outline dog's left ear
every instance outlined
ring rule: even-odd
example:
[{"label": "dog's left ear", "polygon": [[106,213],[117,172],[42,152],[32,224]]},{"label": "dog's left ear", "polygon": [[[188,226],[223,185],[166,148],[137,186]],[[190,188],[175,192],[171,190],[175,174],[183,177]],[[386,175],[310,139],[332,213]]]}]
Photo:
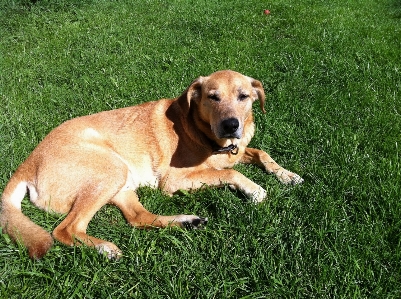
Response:
[{"label": "dog's left ear", "polygon": [[248,77],[248,79],[250,82],[253,88],[254,96],[255,99],[259,99],[260,103],[260,107],[263,113],[266,113],[264,106],[265,102],[265,94],[262,83],[259,81],[250,77]]}]

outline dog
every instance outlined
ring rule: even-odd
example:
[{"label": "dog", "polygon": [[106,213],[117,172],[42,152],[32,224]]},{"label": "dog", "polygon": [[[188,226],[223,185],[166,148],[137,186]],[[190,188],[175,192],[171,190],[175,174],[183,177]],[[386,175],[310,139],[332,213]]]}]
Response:
[{"label": "dog", "polygon": [[[169,195],[182,190],[194,190],[206,185],[219,187],[226,185],[241,192],[256,202],[262,202],[266,196],[266,190],[231,168],[238,163],[251,163],[259,166],[269,173],[274,173],[282,183],[295,185],[304,182],[300,176],[281,167],[264,151],[247,147],[255,131],[252,110],[252,105],[257,99],[264,113],[265,95],[261,82],[230,70],[223,70],[194,80],[181,96],[174,99],[165,99],[76,118],[65,122],[51,131],[17,169],[4,189],[1,200],[0,225],[9,236],[26,247],[31,258],[41,259],[51,247],[54,239],[69,246],[84,244],[95,248],[109,258],[120,258],[122,251],[113,243],[87,235],[87,225],[97,211],[106,204],[113,204],[120,209],[129,224],[140,228],[176,226],[187,228],[201,228],[206,225],[208,219],[194,215],[182,215],[164,216],[150,213],[140,202],[135,189],[141,186],[159,187]],[[32,204],[46,211],[67,215],[51,234],[25,216],[21,210],[21,202],[28,191]]]}]

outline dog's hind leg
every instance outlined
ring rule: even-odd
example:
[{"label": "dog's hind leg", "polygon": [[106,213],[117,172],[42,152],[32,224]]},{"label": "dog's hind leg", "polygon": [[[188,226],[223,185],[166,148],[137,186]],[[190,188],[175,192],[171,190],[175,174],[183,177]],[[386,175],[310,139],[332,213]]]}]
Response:
[{"label": "dog's hind leg", "polygon": [[111,196],[110,193],[95,194],[92,189],[79,195],[67,216],[53,231],[53,237],[57,240],[69,246],[84,244],[91,247],[95,247],[100,253],[106,254],[108,258],[119,258],[123,252],[114,244],[110,242],[87,235],[86,230],[89,222],[97,211],[105,204],[109,201]]},{"label": "dog's hind leg", "polygon": [[131,189],[127,190],[121,190],[111,201],[111,203],[117,206],[122,212],[127,221],[133,226],[141,228],[149,228],[156,227],[161,228],[171,226],[179,226],[179,227],[195,229],[202,228],[207,222],[207,218],[203,218],[195,215],[183,215],[163,216],[154,214],[145,209],[139,201],[138,197],[135,191]]}]

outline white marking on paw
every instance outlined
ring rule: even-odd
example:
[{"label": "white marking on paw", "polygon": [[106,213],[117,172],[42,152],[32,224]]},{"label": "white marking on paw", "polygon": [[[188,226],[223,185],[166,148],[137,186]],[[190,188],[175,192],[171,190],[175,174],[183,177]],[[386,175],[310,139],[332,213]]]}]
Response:
[{"label": "white marking on paw", "polygon": [[298,184],[300,184],[304,182],[304,179],[299,176],[300,175],[294,174],[294,176],[292,178],[292,183],[293,185]]},{"label": "white marking on paw", "polygon": [[280,169],[276,174],[277,178],[284,184],[287,184],[294,185],[302,183],[304,181],[300,176],[285,169]]},{"label": "white marking on paw", "polygon": [[251,197],[255,202],[259,203],[265,200],[267,196],[267,194],[266,190],[261,187],[259,187],[259,189],[257,191],[253,192],[252,197]]},{"label": "white marking on paw", "polygon": [[179,223],[186,222],[191,222],[196,219],[199,219],[199,217],[194,215],[178,215],[175,219],[174,221],[177,222],[181,222]]},{"label": "white marking on paw", "polygon": [[104,255],[109,259],[120,259],[118,258],[122,257],[122,252],[118,247],[111,243],[102,243],[104,244],[100,244],[95,247],[98,251],[100,254]]}]

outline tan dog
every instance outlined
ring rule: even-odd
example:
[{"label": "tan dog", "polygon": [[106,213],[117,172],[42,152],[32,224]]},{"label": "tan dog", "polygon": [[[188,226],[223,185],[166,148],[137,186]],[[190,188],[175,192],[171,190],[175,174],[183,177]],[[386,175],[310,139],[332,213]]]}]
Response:
[{"label": "tan dog", "polygon": [[139,105],[77,118],[66,122],[50,132],[12,176],[3,193],[0,223],[5,232],[28,248],[29,255],[34,258],[41,258],[53,244],[52,236],[21,213],[21,203],[28,189],[31,202],[40,208],[50,212],[67,213],[66,218],[53,230],[53,238],[67,245],[82,244],[96,247],[99,251],[107,254],[109,258],[121,256],[121,250],[114,244],[86,234],[87,225],[96,212],[105,204],[113,204],[120,208],[129,223],[137,227],[165,227],[171,225],[197,228],[206,224],[207,219],[192,215],[161,216],[150,213],[139,202],[135,189],[141,186],[159,187],[169,194],[182,190],[198,189],[204,185],[219,186],[226,184],[241,191],[258,203],[266,197],[266,190],[231,168],[237,163],[253,163],[276,175],[281,182],[288,184],[297,184],[303,181],[298,175],[282,168],[265,152],[247,147],[254,133],[252,103],[259,98],[260,106],[264,112],[265,93],[259,81],[232,71],[219,71],[207,77],[198,77],[181,96],[173,100],[164,99]]}]

